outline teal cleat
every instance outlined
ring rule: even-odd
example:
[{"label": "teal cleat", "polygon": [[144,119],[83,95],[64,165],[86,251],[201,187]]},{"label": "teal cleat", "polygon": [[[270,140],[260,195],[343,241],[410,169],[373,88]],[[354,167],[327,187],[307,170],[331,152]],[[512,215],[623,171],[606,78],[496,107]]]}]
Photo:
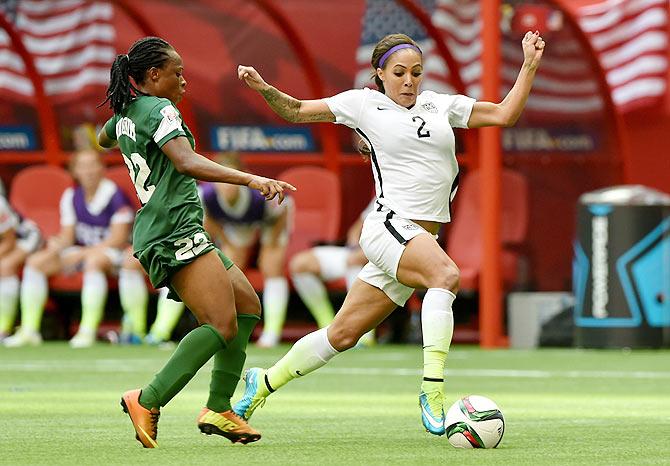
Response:
[{"label": "teal cleat", "polygon": [[429,433],[440,436],[445,434],[445,417],[443,403],[444,395],[438,390],[428,393],[422,391],[419,396],[419,402],[422,414],[422,422],[425,428]]},{"label": "teal cleat", "polygon": [[245,420],[249,419],[257,407],[264,405],[266,397],[275,390],[270,389],[266,377],[266,370],[259,368],[251,368],[244,374],[245,387],[245,391],[242,398],[234,405],[233,410],[236,414]]}]

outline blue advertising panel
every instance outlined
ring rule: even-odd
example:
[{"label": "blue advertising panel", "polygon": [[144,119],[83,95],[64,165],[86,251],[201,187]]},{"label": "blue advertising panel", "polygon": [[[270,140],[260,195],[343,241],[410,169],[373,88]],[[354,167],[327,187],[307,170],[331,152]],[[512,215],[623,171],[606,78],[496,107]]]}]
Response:
[{"label": "blue advertising panel", "polygon": [[20,151],[37,150],[37,141],[33,127],[25,125],[13,125],[11,126],[0,126],[0,151]]},{"label": "blue advertising panel", "polygon": [[299,127],[291,126],[215,126],[210,129],[212,148],[218,151],[267,152],[312,152],[316,150],[311,128],[304,126]]}]

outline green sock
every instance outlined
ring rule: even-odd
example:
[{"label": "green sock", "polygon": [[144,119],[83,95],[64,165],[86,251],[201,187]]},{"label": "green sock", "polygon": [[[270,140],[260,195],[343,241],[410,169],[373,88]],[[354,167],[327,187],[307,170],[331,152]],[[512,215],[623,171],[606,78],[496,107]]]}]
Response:
[{"label": "green sock", "polygon": [[215,353],[227,347],[227,343],[215,328],[207,323],[189,332],[182,340],[169,360],[149,385],[142,390],[139,403],[147,409],[163,407],[193,378],[196,373]]},{"label": "green sock", "polygon": [[261,318],[253,314],[237,314],[238,331],[236,337],[228,343],[228,347],[218,351],[214,357],[214,365],[211,377],[209,397],[206,407],[216,412],[223,412],[231,409],[230,399],[234,392],[239,381],[246,358],[246,348],[253,329]]}]

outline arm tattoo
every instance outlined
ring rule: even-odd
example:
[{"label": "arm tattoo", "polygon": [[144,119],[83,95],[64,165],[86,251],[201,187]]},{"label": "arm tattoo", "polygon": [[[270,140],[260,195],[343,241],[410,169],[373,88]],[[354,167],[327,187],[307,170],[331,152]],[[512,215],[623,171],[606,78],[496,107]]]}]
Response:
[{"label": "arm tattoo", "polygon": [[271,86],[267,89],[259,91],[273,111],[286,120],[290,122],[298,122],[298,115],[300,107],[300,101],[282,92]]},{"label": "arm tattoo", "polygon": [[293,123],[331,122],[335,122],[335,117],[328,108],[323,111],[317,113],[312,109],[307,112],[303,109],[302,113],[300,112],[302,105],[301,101],[282,92],[273,87],[259,91],[273,111],[286,120]]}]

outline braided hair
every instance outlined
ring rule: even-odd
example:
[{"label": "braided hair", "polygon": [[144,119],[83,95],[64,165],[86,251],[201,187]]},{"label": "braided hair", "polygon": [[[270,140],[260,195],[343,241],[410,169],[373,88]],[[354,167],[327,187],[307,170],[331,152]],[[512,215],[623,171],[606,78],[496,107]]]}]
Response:
[{"label": "braided hair", "polygon": [[132,77],[136,84],[142,84],[147,70],[154,67],[161,68],[169,58],[168,52],[174,49],[169,43],[159,37],[145,37],[135,42],[129,49],[128,54],[117,55],[112,65],[110,73],[110,83],[106,93],[106,99],[99,105],[101,106],[108,102],[115,114],[120,114],[127,105],[138,95],[144,94],[134,86],[128,77]]}]

